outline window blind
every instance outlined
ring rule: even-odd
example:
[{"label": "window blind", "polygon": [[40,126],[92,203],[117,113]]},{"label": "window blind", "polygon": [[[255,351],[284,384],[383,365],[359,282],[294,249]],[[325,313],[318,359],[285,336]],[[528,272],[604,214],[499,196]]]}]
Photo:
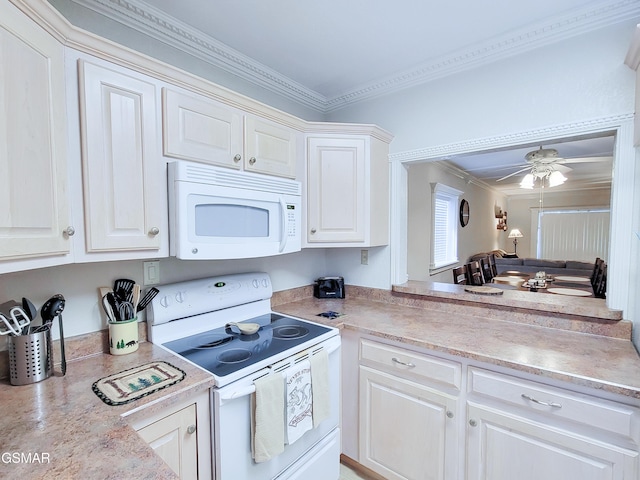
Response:
[{"label": "window blind", "polygon": [[597,209],[547,210],[539,213],[538,220],[538,228],[537,257],[554,260],[574,260],[592,262],[596,257],[607,258],[609,246],[610,210],[602,207]]}]

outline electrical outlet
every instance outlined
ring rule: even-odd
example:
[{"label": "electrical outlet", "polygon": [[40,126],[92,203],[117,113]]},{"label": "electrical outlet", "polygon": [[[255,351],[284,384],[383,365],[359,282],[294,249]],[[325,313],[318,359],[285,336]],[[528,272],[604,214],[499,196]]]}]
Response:
[{"label": "electrical outlet", "polygon": [[368,250],[364,249],[362,250],[361,251],[361,265],[368,265]]},{"label": "electrical outlet", "polygon": [[143,279],[144,286],[153,285],[157,285],[160,281],[160,270],[159,261],[149,261],[147,262],[143,262]]}]

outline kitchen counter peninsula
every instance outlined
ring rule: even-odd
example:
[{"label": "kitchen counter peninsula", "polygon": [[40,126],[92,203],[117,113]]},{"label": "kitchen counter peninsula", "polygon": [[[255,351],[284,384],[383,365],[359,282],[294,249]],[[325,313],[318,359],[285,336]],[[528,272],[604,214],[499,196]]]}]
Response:
[{"label": "kitchen counter peninsula", "polygon": [[[4,456],[0,465],[0,478],[45,479],[85,479],[89,478],[114,479],[171,479],[178,478],[170,468],[135,431],[130,424],[137,419],[151,416],[207,390],[214,384],[210,375],[151,343],[143,342],[135,353],[119,356],[99,354],[68,362],[66,376],[61,376],[57,367],[55,375],[38,383],[21,386],[11,386],[8,379],[0,380],[0,402],[5,412],[0,418],[0,451]],[[92,384],[100,378],[154,361],[164,361],[184,371],[186,377],[180,382],[124,405],[112,406],[105,404],[92,390]],[[19,461],[17,454],[31,455],[29,462]]]},{"label": "kitchen counter peninsula", "polygon": [[[640,400],[640,358],[631,341],[631,322],[621,319],[621,312],[606,309],[605,300],[592,298],[564,298],[529,292],[505,291],[503,295],[490,297],[464,292],[463,286],[426,282],[408,282],[389,291],[347,285],[345,299],[316,299],[305,289],[301,289],[299,299],[292,293],[274,297],[273,309],[279,312],[428,350],[510,369],[540,377],[625,396]],[[327,319],[316,314],[326,311],[338,312],[344,315],[334,319]],[[580,302],[589,302],[589,307],[580,306]]]}]

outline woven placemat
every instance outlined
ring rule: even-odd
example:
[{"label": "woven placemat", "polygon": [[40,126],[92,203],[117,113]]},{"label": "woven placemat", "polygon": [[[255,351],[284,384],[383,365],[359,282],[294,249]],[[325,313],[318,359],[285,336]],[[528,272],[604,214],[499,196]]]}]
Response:
[{"label": "woven placemat", "polygon": [[187,376],[185,372],[164,361],[156,361],[116,373],[103,378],[93,383],[92,390],[103,402],[109,405],[121,405],[131,402],[182,381]]},{"label": "woven placemat", "polygon": [[481,286],[465,286],[464,289],[466,292],[478,294],[483,295],[503,295],[503,290],[495,287]]}]

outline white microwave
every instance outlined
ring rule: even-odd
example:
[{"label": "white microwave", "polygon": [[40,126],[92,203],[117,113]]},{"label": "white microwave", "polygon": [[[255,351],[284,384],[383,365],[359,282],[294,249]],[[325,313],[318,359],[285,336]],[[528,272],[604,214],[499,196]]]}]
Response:
[{"label": "white microwave", "polygon": [[170,255],[183,259],[236,259],[269,256],[301,251],[301,183],[293,180],[183,161],[176,161],[168,163],[168,183],[170,226]]}]

